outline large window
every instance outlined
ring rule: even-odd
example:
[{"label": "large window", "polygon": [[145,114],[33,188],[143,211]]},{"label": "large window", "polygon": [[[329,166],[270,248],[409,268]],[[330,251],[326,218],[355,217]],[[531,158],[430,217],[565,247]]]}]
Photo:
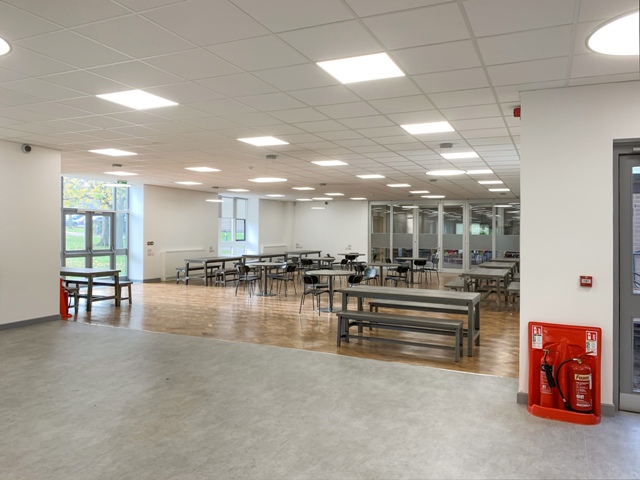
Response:
[{"label": "large window", "polygon": [[246,228],[247,206],[248,200],[243,198],[225,197],[220,197],[223,201],[220,208],[219,235],[219,247],[221,256],[234,256],[246,253]]},{"label": "large window", "polygon": [[61,265],[68,266],[94,268],[116,268],[120,270],[120,276],[124,278],[128,277],[128,187],[110,186],[101,181],[71,178],[62,178],[62,238]]}]

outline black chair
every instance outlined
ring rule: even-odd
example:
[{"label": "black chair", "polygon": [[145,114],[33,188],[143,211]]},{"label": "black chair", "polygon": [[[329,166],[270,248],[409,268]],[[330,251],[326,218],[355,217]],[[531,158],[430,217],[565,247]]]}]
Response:
[{"label": "black chair", "polygon": [[[422,283],[422,275],[426,272],[426,268],[427,260],[425,259],[421,259],[417,260],[414,260],[413,266],[414,264],[413,272],[417,272],[418,274],[418,283]],[[426,275],[425,273],[425,277],[426,279]]]},{"label": "black chair", "polygon": [[302,307],[304,303],[306,295],[312,295],[313,305],[314,310],[315,308],[315,300],[317,297],[318,305],[318,314],[320,309],[320,300],[319,296],[324,293],[329,294],[329,285],[326,283],[320,283],[320,278],[316,275],[308,275],[304,274],[302,278],[303,279],[304,289],[301,297],[301,301],[299,310],[299,314],[301,313]]},{"label": "black chair", "polygon": [[280,293],[281,286],[284,284],[284,290],[285,298],[287,295],[287,283],[290,282],[294,285],[294,293],[297,294],[295,283],[295,275],[297,268],[297,266],[293,264],[289,264],[284,267],[282,272],[268,275],[271,280],[271,291],[272,291],[274,282],[278,282],[278,286],[277,293]]},{"label": "black chair", "polygon": [[348,269],[348,262],[347,258],[343,258],[340,262],[340,267],[343,271],[344,270]]},{"label": "black chair", "polygon": [[429,273],[429,279],[431,282],[432,278],[432,273],[435,272],[437,276],[438,284],[439,282],[439,273],[438,269],[439,259],[435,254],[431,256],[431,266],[425,266],[424,271]]},{"label": "black chair", "polygon": [[405,283],[407,287],[409,287],[408,274],[410,267],[402,265],[397,267],[394,274],[387,275],[384,282],[390,281],[394,281],[394,286],[398,286],[398,283],[401,282]]},{"label": "black chair", "polygon": [[348,285],[349,287],[353,287],[358,285],[362,282],[363,278],[363,276],[359,274],[353,274],[348,277]]},{"label": "black chair", "polygon": [[245,287],[249,292],[249,297],[251,297],[254,291],[255,282],[261,282],[260,276],[255,274],[251,273],[251,268],[246,265],[240,264],[236,266],[238,277],[236,285],[235,294],[237,296],[238,289],[241,283],[244,283]]},{"label": "black chair", "polygon": [[374,267],[367,267],[364,272],[363,277],[363,282],[367,284],[370,284],[370,282],[375,281],[377,286],[379,283],[379,279],[376,268]]}]

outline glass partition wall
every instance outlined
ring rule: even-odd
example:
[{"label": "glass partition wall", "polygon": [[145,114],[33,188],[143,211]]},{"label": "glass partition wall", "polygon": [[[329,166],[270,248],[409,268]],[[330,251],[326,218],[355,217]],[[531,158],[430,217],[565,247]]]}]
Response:
[{"label": "glass partition wall", "polygon": [[519,257],[519,235],[520,203],[501,204],[496,201],[471,202],[467,201],[441,201],[436,203],[432,202],[415,202],[411,204],[398,202],[370,202],[370,261],[395,260],[405,258],[424,258],[437,264],[440,270],[454,272],[473,268],[482,263],[498,257]]}]

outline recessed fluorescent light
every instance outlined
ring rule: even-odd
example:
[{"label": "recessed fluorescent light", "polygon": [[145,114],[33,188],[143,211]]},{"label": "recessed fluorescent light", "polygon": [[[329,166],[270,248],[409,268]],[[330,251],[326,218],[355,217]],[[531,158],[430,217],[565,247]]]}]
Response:
[{"label": "recessed fluorescent light", "polygon": [[512,208],[510,204],[505,204],[507,205],[494,205],[494,207],[499,208]]},{"label": "recessed fluorescent light", "polygon": [[639,29],[639,13],[635,12],[618,18],[603,25],[596,30],[587,40],[587,46],[592,50],[598,53],[610,55],[639,55],[639,49],[640,38]]},{"label": "recessed fluorescent light", "polygon": [[281,145],[285,145],[289,143],[270,136],[265,137],[242,138],[238,138],[237,140],[256,146],[266,146]]},{"label": "recessed fluorescent light", "polygon": [[382,175],[376,174],[367,174],[363,175],[357,175],[358,178],[365,179],[379,179],[386,178]]},{"label": "recessed fluorescent light", "polygon": [[490,192],[507,192],[511,190],[507,188],[492,188],[494,189],[489,189]]},{"label": "recessed fluorescent light", "polygon": [[318,62],[317,65],[344,84],[380,79],[406,76],[397,66],[386,53],[375,54],[360,56],[328,61]]},{"label": "recessed fluorescent light", "polygon": [[489,169],[479,169],[477,170],[468,170],[465,172],[469,175],[480,174],[489,174],[493,173],[493,171]]},{"label": "recessed fluorescent light", "polygon": [[270,183],[285,182],[288,180],[284,178],[274,177],[258,177],[260,178],[249,179],[249,181],[257,183]]},{"label": "recessed fluorescent light", "polygon": [[128,188],[132,186],[128,184],[116,183],[106,183],[101,186],[106,187],[124,188]]},{"label": "recessed fluorescent light", "polygon": [[278,198],[285,197],[285,195],[279,194],[268,194],[266,195],[267,197]]},{"label": "recessed fluorescent light", "polygon": [[344,196],[344,194],[342,193],[325,193],[326,196]]},{"label": "recessed fluorescent light", "polygon": [[231,189],[227,189],[227,191],[234,192],[248,192],[251,190],[239,188],[233,188]]},{"label": "recessed fluorescent light", "polygon": [[479,184],[484,185],[499,184],[503,184],[503,181],[495,180],[487,180],[483,181],[478,181]]},{"label": "recessed fluorescent light", "polygon": [[411,185],[409,184],[403,183],[400,183],[396,184],[387,184],[388,187],[395,188],[411,187]]},{"label": "recessed fluorescent light", "polygon": [[442,153],[441,156],[446,159],[449,160],[462,159],[475,158],[479,158],[478,154],[474,152],[459,152],[455,153]]},{"label": "recessed fluorescent light", "polygon": [[132,156],[139,155],[136,153],[117,149],[109,148],[107,149],[103,149],[89,150],[89,152],[94,153],[111,156],[117,157],[126,156]]},{"label": "recessed fluorescent light", "polygon": [[362,200],[366,200],[366,197],[351,197],[350,200],[355,200],[353,201]]},{"label": "recessed fluorescent light", "polygon": [[416,124],[399,125],[408,132],[413,135],[420,134],[438,133],[445,132],[451,132],[456,130],[452,127],[448,122],[445,121],[441,122],[436,122]]},{"label": "recessed fluorescent light", "polygon": [[415,191],[409,191],[409,193],[414,194],[426,194],[430,193],[430,191],[424,190],[419,190]]},{"label": "recessed fluorescent light", "polygon": [[211,172],[218,172],[221,170],[217,169],[208,167],[185,167],[185,169],[202,173]]},{"label": "recessed fluorescent light", "polygon": [[326,208],[322,207],[311,207],[311,209],[316,210],[323,210]]},{"label": "recessed fluorescent light", "polygon": [[199,182],[187,181],[179,181],[174,183],[177,183],[175,184],[188,185],[201,185],[203,184]]},{"label": "recessed fluorescent light", "polygon": [[204,201],[208,202],[217,203],[222,203],[225,201],[221,199],[207,199]]},{"label": "recessed fluorescent light", "polygon": [[310,163],[312,163],[321,166],[337,166],[348,165],[348,163],[338,160],[325,160],[323,161],[314,161]]},{"label": "recessed fluorescent light", "polygon": [[329,197],[313,197],[313,200],[320,201],[326,201],[333,200],[333,198]]},{"label": "recessed fluorescent light", "polygon": [[436,199],[445,198],[445,196],[443,195],[424,195],[426,196],[421,196],[421,198]]},{"label": "recessed fluorescent light", "polygon": [[409,206],[401,206],[402,209],[415,209],[419,208],[419,206],[411,205],[407,205]]},{"label": "recessed fluorescent light", "polygon": [[315,188],[311,187],[292,187],[292,189],[300,191],[306,191],[315,190]]},{"label": "recessed fluorescent light", "polygon": [[467,172],[462,170],[456,169],[445,169],[443,170],[435,170],[426,172],[427,175],[436,176],[452,176],[461,175],[466,173]]},{"label": "recessed fluorescent light", "polygon": [[0,38],[0,56],[5,55],[10,52],[11,48],[11,47],[7,41],[6,41],[2,38]]},{"label": "recessed fluorescent light", "polygon": [[112,171],[108,172],[104,172],[102,173],[112,175],[119,176],[134,176],[139,174],[135,173],[134,173],[122,171]]},{"label": "recessed fluorescent light", "polygon": [[518,210],[514,210],[512,211],[506,211],[506,213],[511,214],[518,214],[521,212]]},{"label": "recessed fluorescent light", "polygon": [[296,199],[296,201],[303,202],[313,201],[312,199],[304,198],[302,199]]},{"label": "recessed fluorescent light", "polygon": [[96,96],[103,99],[122,105],[138,110],[142,110],[170,106],[179,105],[177,103],[149,93],[139,90],[132,90],[107,94],[96,95]]}]

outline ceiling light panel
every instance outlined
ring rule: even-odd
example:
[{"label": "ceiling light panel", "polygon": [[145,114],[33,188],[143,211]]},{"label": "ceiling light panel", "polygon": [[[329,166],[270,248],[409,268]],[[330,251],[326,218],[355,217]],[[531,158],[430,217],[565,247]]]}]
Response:
[{"label": "ceiling light panel", "polygon": [[270,136],[264,137],[242,138],[238,138],[239,141],[250,144],[256,146],[269,146],[282,145],[286,145],[289,143]]},{"label": "ceiling light panel", "polygon": [[313,164],[321,166],[344,166],[348,165],[348,163],[338,160],[326,160],[322,161],[312,161]]},{"label": "ceiling light panel", "polygon": [[423,134],[429,134],[433,133],[452,132],[456,130],[452,127],[448,122],[445,121],[441,122],[436,122],[415,124],[411,124],[399,125],[405,130],[412,135]]},{"label": "ceiling light panel", "polygon": [[221,170],[217,169],[208,167],[185,167],[186,170],[188,170],[202,173],[213,172],[218,172]]},{"label": "ceiling light panel", "polygon": [[136,153],[122,150],[111,148],[103,149],[89,150],[89,152],[104,155],[117,157],[126,156],[132,156],[139,155]]},{"label": "ceiling light panel", "polygon": [[448,160],[465,159],[475,158],[479,158],[478,154],[474,152],[459,152],[455,153],[442,153],[441,156],[446,159]]},{"label": "ceiling light panel", "polygon": [[100,94],[96,97],[138,110],[143,110],[178,105],[177,103],[149,93],[139,90],[132,90],[128,91],[118,92],[107,94]]},{"label": "ceiling light panel", "polygon": [[587,45],[591,50],[601,54],[623,56],[634,55],[638,55],[640,50],[639,15],[637,11],[614,20],[602,26],[589,37],[587,41]]},{"label": "ceiling light panel", "polygon": [[132,176],[139,175],[136,173],[129,172],[123,171],[111,171],[107,172],[104,172],[102,173],[116,176]]},{"label": "ceiling light panel", "polygon": [[405,75],[397,66],[386,53],[375,54],[328,61],[319,62],[316,64],[323,69],[339,81],[344,84],[346,84],[388,78],[401,77]]}]

